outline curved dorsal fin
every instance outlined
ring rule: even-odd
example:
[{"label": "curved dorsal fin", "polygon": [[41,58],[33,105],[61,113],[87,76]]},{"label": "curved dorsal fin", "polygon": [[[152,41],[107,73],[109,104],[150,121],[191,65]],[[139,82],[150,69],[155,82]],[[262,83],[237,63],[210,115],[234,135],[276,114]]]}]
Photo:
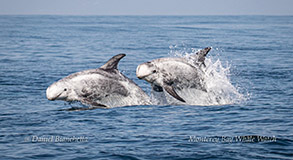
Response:
[{"label": "curved dorsal fin", "polygon": [[119,54],[114,56],[109,60],[102,66],[99,68],[106,69],[117,69],[117,66],[120,60],[125,56],[127,55],[125,54]]},{"label": "curved dorsal fin", "polygon": [[211,47],[207,47],[197,52],[196,55],[198,55],[198,61],[202,63],[204,63],[205,58],[208,53],[211,49]]}]

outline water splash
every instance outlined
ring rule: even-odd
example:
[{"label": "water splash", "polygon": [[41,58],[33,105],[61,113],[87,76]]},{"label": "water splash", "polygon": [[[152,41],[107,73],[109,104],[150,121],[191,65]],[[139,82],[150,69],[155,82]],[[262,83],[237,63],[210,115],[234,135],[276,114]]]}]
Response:
[{"label": "water splash", "polygon": [[[186,100],[186,104],[195,105],[224,105],[241,103],[247,99],[247,97],[239,92],[239,88],[233,86],[230,80],[230,66],[228,61],[224,66],[218,57],[215,61],[214,58],[209,55],[205,60],[205,68],[203,65],[199,66],[197,64],[197,58],[194,54],[199,50],[192,48],[188,48],[178,49],[178,46],[170,46],[169,56],[174,57],[184,58],[192,65],[203,72],[199,72],[203,78],[206,86],[207,92],[195,89],[189,88],[179,91],[175,91]],[[173,98],[167,93],[163,92],[159,93],[152,91],[151,93],[151,97],[154,104],[163,105],[176,104],[183,105],[185,104],[178,101]]]}]

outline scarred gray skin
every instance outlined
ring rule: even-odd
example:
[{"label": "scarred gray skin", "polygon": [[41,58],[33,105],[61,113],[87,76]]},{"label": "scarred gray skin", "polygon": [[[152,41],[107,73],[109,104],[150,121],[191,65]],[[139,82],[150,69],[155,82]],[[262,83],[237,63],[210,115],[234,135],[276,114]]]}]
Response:
[{"label": "scarred gray skin", "polygon": [[151,84],[154,91],[161,92],[165,91],[178,100],[182,102],[187,102],[179,95],[178,95],[176,91],[179,91],[185,88],[192,88],[200,90],[206,92],[206,86],[203,77],[203,72],[200,68],[205,65],[204,63],[205,57],[212,47],[208,47],[202,50],[201,50],[195,54],[196,60],[192,66],[187,59],[183,58],[163,58],[157,59],[141,64],[137,67],[136,74],[139,79],[145,80]]},{"label": "scarred gray skin", "polygon": [[79,72],[70,75],[54,83],[47,88],[46,93],[48,100],[60,100],[72,102],[73,101],[78,101],[84,104],[89,105],[95,107],[104,107],[108,108],[115,107],[137,105],[149,105],[150,101],[149,96],[138,86],[131,80],[118,71],[117,66],[121,58],[125,57],[125,54],[120,54],[111,58],[106,64],[101,67],[97,69],[92,69]]}]

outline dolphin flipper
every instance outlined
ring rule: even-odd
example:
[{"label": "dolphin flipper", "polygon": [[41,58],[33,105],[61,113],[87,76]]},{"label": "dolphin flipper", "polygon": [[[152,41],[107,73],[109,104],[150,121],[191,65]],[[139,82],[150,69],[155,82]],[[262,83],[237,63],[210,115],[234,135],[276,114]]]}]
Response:
[{"label": "dolphin flipper", "polygon": [[165,84],[163,87],[169,94],[178,100],[185,103],[186,101],[177,94],[172,86]]},{"label": "dolphin flipper", "polygon": [[98,107],[100,106],[94,107],[90,106],[92,107],[87,108],[83,107],[73,107],[66,109],[61,109],[57,111],[78,111],[91,110],[103,108],[105,107]]},{"label": "dolphin flipper", "polygon": [[113,69],[117,69],[117,66],[120,60],[125,56],[127,55],[123,54],[119,54],[114,56],[111,58],[111,59],[107,61],[104,65],[99,68],[107,70]]},{"label": "dolphin flipper", "polygon": [[84,98],[81,102],[92,106],[95,107],[108,108],[108,107],[104,105],[91,100],[92,99],[86,98]]}]

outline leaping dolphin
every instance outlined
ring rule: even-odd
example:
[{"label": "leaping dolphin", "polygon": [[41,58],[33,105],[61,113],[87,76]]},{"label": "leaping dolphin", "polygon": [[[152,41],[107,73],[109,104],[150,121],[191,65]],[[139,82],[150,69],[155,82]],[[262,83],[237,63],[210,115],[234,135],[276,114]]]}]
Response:
[{"label": "leaping dolphin", "polygon": [[140,105],[150,105],[150,99],[148,95],[137,85],[131,80],[122,74],[117,68],[119,62],[126,54],[118,54],[110,59],[106,64],[97,69],[92,69],[74,73],[54,83],[47,88],[46,93],[48,100],[53,100],[74,101],[78,101],[84,104],[89,105],[95,107],[105,107],[107,108],[123,106]]},{"label": "leaping dolphin", "polygon": [[185,103],[186,101],[175,91],[181,90],[185,88],[193,88],[207,92],[206,87],[203,76],[203,72],[200,68],[205,65],[204,61],[207,54],[211,49],[211,46],[206,48],[199,51],[194,55],[195,59],[194,64],[189,63],[186,58],[161,58],[157,59],[141,64],[137,67],[136,74],[139,79],[145,80],[151,84],[154,91],[160,92],[165,91],[178,100]]}]

